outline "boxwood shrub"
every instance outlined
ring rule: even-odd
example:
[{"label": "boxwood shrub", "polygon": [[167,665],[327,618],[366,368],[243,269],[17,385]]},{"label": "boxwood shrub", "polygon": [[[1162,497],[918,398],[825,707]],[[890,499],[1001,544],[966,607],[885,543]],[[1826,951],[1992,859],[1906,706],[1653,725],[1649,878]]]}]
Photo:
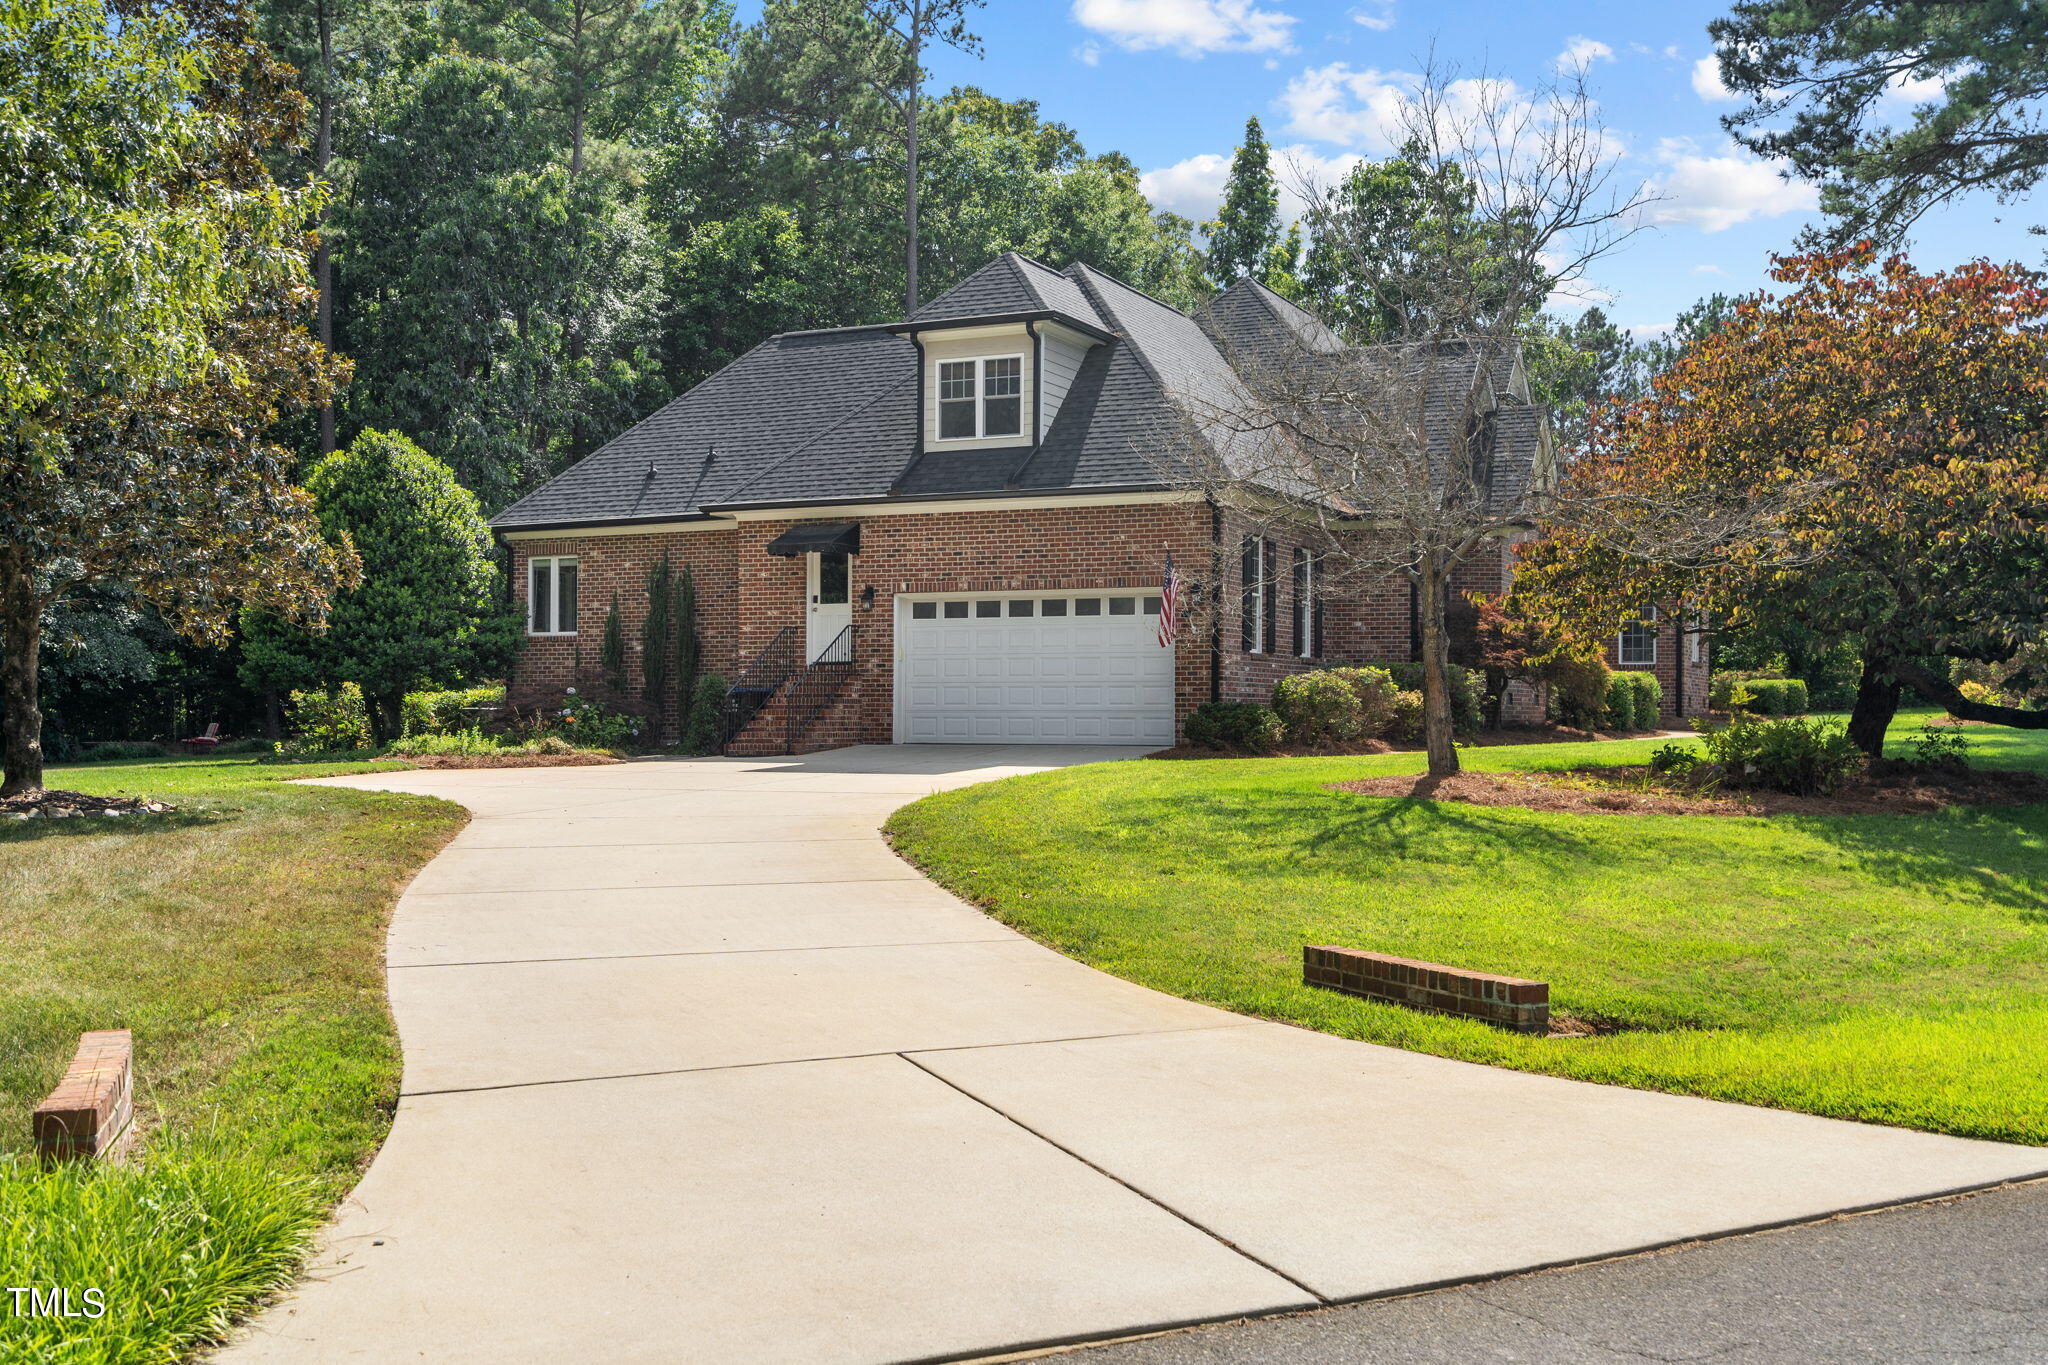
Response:
[{"label": "boxwood shrub", "polygon": [[1283,677],[1274,687],[1272,708],[1284,726],[1287,742],[1294,745],[1322,745],[1355,741],[1363,730],[1362,708],[1357,694],[1349,681],[1332,670],[1320,670]]},{"label": "boxwood shrub", "polygon": [[[1453,726],[1457,733],[1469,735],[1478,732],[1482,723],[1483,674],[1454,666],[1448,670]],[[1419,662],[1395,662],[1384,666],[1400,689],[1424,692],[1424,665]]]},{"label": "boxwood shrub", "polygon": [[1280,745],[1286,732],[1280,718],[1271,707],[1254,703],[1212,703],[1198,706],[1189,717],[1185,727],[1186,741],[1193,746],[1214,749],[1232,749],[1250,753],[1270,753]]}]

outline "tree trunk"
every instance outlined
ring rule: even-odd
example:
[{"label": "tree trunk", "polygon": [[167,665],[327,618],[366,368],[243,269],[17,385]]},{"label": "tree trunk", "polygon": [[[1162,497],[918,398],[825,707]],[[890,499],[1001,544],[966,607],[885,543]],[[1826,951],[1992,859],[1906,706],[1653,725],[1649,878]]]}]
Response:
[{"label": "tree trunk", "polygon": [[1450,590],[1448,566],[1434,554],[1423,556],[1418,585],[1419,622],[1421,629],[1421,661],[1424,666],[1424,733],[1430,776],[1446,776],[1460,771],[1460,761],[1456,751],[1448,676],[1450,635],[1447,623],[1447,609]]},{"label": "tree trunk", "polygon": [[0,797],[40,790],[43,784],[42,720],[38,702],[40,608],[25,569],[11,565],[0,569],[0,741],[4,741],[4,777],[0,777]]},{"label": "tree trunk", "polygon": [[[327,0],[321,0],[316,8],[322,68],[315,156],[317,177],[325,181],[332,157],[333,102],[332,19]],[[319,225],[320,239],[315,258],[318,336],[323,349],[331,353],[333,349],[333,319],[334,309],[331,253],[325,234],[327,211],[323,209]],[[331,396],[319,409],[319,448],[323,456],[333,453],[336,446],[334,405]]]},{"label": "tree trunk", "polygon": [[273,743],[283,740],[283,724],[281,699],[276,689],[266,689],[263,694],[263,720],[265,737]]},{"label": "tree trunk", "polygon": [[1927,700],[1944,707],[1957,718],[2024,729],[2048,729],[2048,709],[2013,707],[1971,700],[1947,678],[1919,664],[1908,661],[1896,661],[1891,668],[1900,682],[1911,686]]},{"label": "tree trunk", "polygon": [[1847,735],[1857,748],[1874,760],[1882,757],[1886,730],[1898,710],[1901,686],[1890,675],[1891,661],[1866,647],[1858,690],[1847,729]]},{"label": "tree trunk", "polygon": [[401,689],[372,696],[365,691],[365,708],[374,746],[381,749],[402,737],[403,693]]},{"label": "tree trunk", "polygon": [[920,15],[913,13],[909,48],[910,80],[906,129],[906,164],[905,217],[907,233],[906,274],[906,318],[917,311],[919,291],[918,269],[919,257],[918,212],[918,137],[921,112],[921,72],[919,68],[921,53]]}]

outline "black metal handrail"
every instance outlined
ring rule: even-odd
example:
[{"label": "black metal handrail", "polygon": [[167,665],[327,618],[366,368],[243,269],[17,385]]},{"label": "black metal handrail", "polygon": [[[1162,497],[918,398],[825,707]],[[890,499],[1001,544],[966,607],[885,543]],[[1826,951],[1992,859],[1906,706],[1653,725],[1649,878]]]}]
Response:
[{"label": "black metal handrail", "polygon": [[719,747],[721,753],[796,672],[803,667],[801,647],[804,627],[793,625],[781,629],[740,672],[728,690],[722,711]]},{"label": "black metal handrail", "polygon": [[812,721],[840,695],[853,671],[855,626],[849,624],[830,641],[790,684],[784,719],[785,753],[794,753],[796,743]]}]

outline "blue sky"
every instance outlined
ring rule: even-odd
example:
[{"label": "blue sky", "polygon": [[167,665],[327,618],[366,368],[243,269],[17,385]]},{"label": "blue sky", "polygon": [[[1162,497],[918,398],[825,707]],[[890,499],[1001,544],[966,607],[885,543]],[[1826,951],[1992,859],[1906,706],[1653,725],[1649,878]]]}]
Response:
[{"label": "blue sky", "polygon": [[[1036,98],[1045,117],[1073,125],[1091,151],[1121,150],[1140,166],[1153,201],[1198,219],[1212,212],[1225,167],[1248,115],[1257,114],[1275,147],[1295,148],[1305,164],[1334,168],[1345,155],[1382,155],[1371,108],[1434,48],[1438,60],[1528,83],[1544,79],[1567,50],[1584,62],[1605,123],[1626,148],[1623,170],[1668,197],[1650,212],[1659,223],[1592,271],[1592,281],[1611,295],[1610,316],[1637,329],[1656,329],[1701,295],[1761,287],[1769,251],[1785,248],[1812,215],[1813,191],[1783,179],[1730,144],[1716,120],[1735,104],[1715,96],[1719,78],[1698,65],[1710,52],[1704,26],[1726,6],[1680,0],[1580,0],[1576,3],[1483,3],[1479,0],[991,0],[971,21],[986,45],[980,61],[947,51],[927,63],[939,87],[972,82],[1006,98]],[[1910,253],[1922,267],[1947,266],[1978,255],[2040,264],[2043,244],[2024,230],[2042,217],[2027,203],[2001,207],[1985,197],[1953,207],[1922,223]]]}]

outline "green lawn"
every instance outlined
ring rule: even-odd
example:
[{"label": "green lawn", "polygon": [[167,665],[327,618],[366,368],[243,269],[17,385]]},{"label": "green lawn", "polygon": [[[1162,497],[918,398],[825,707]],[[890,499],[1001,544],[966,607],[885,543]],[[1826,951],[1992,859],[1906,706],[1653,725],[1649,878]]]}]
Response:
[{"label": "green lawn", "polygon": [[[396,1095],[400,1059],[383,992],[384,929],[396,891],[465,821],[458,807],[425,798],[286,785],[283,780],[400,765],[177,760],[52,768],[49,785],[98,793],[147,793],[179,806],[173,815],[0,823],[0,1162],[0,1259],[8,1284],[102,1289],[107,1316],[64,1323],[0,1313],[0,1361],[173,1361],[219,1331],[229,1316],[292,1276],[311,1231],[354,1180],[384,1134]],[[130,1166],[44,1173],[26,1157],[29,1111],[60,1075],[81,1030],[131,1027],[135,1031],[142,1145]]]},{"label": "green lawn", "polygon": [[[1162,991],[1341,1035],[1490,1064],[1972,1136],[2048,1144],[2048,806],[1961,809],[1936,817],[1727,817],[1579,815],[1339,794],[1323,784],[1353,777],[1421,771],[1419,753],[1356,758],[1128,762],[1081,767],[938,794],[899,811],[889,829],[907,857],[1002,920],[1080,960]],[[1624,1031],[1586,1039],[1530,1038],[1301,986],[1301,947],[1328,942],[1550,981],[1554,1009],[1622,1024]],[[1469,766],[1503,770],[1642,761],[1660,740],[1470,749]],[[1971,728],[1978,763],[2048,769],[2048,734]]]}]

